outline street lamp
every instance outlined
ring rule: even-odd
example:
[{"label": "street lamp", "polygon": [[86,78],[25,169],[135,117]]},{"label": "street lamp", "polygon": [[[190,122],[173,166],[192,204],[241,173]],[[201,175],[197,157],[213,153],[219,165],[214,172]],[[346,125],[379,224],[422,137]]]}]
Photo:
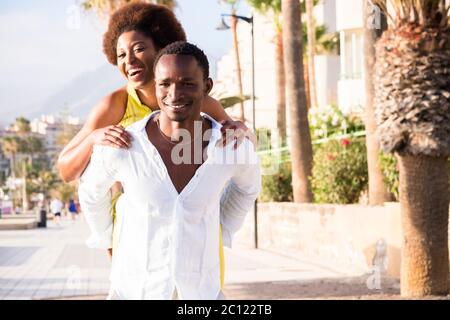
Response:
[{"label": "street lamp", "polygon": [[[239,20],[243,20],[251,25],[251,63],[252,85],[252,93],[251,97],[252,103],[252,119],[253,131],[256,136],[255,113],[255,76],[254,53],[254,20],[253,15],[249,17],[242,16],[233,14],[221,14],[221,23],[215,29],[221,31],[230,29],[230,26],[227,25],[224,19],[227,15],[229,17],[233,17]],[[258,239],[257,216],[257,199],[254,205],[254,219],[255,223],[254,238],[255,248],[258,248]]]},{"label": "street lamp", "polygon": [[242,20],[250,24],[251,26],[251,33],[252,47],[251,51],[252,77],[252,114],[253,130],[256,135],[255,116],[255,82],[254,51],[254,29],[253,16],[249,17],[242,16],[233,14],[221,14],[221,23],[215,29],[221,31],[230,29],[230,26],[225,23],[224,17],[227,16]]}]

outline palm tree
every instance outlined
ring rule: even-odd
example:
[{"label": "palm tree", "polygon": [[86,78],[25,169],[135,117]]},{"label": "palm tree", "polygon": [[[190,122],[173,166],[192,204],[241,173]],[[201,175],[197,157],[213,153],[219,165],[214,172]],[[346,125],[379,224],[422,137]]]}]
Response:
[{"label": "palm tree", "polygon": [[10,161],[11,175],[14,179],[15,177],[15,172],[16,156],[19,150],[20,145],[18,137],[14,136],[6,136],[2,138],[1,142],[2,146],[2,150],[5,155],[5,156],[9,157]]},{"label": "palm tree", "polygon": [[31,130],[30,125],[30,121],[23,117],[18,117],[17,119],[16,117],[15,123],[14,125],[19,135],[24,135],[30,132]]},{"label": "palm tree", "polygon": [[34,136],[30,135],[30,124],[28,120],[22,117],[20,117],[15,120],[14,126],[16,129],[18,136],[6,136],[2,138],[2,148],[3,152],[10,160],[11,174],[12,178],[16,178],[16,160],[22,161],[20,171],[23,179],[22,190],[22,207],[24,211],[28,210],[27,189],[27,171],[26,169],[28,158],[32,166],[33,156],[37,153],[44,152],[44,145],[42,140]]},{"label": "palm tree", "polygon": [[237,96],[229,96],[221,98],[218,98],[219,103],[223,106],[224,109],[232,107],[237,104],[241,102],[247,101],[248,100],[252,97],[247,95],[243,97]]},{"label": "palm tree", "polygon": [[133,2],[142,2],[153,3],[163,5],[167,7],[173,11],[177,6],[176,0],[152,0],[154,1],[148,0],[83,0],[82,4],[81,4],[84,9],[88,11],[90,10],[94,10],[100,19],[100,20],[105,21],[110,14],[124,5]]},{"label": "palm tree", "polygon": [[315,68],[315,30],[313,10],[314,5],[313,0],[305,0],[306,10],[306,20],[307,24],[308,44],[307,49],[308,55],[307,53],[308,59],[308,76],[309,82],[310,104],[312,106],[318,106],[317,99],[316,85]]},{"label": "palm tree", "polygon": [[[286,103],[285,92],[286,88],[285,79],[283,52],[282,25],[280,17],[281,13],[281,0],[247,0],[250,6],[259,12],[266,15],[271,14],[273,15],[275,30],[275,58],[276,82],[277,126],[282,144],[284,145],[286,141]],[[315,48],[314,52],[324,53],[334,51],[337,46],[336,36],[327,34],[327,29],[324,25],[315,26],[315,39],[314,44]],[[304,67],[305,84],[308,102],[308,85],[309,79],[307,66],[304,62],[305,69]],[[308,43],[307,27],[304,22],[302,25],[303,43]],[[308,62],[307,56],[305,53],[303,61]],[[316,5],[318,1],[315,0],[313,4]],[[301,10],[305,9],[303,4]]]},{"label": "palm tree", "polygon": [[272,13],[273,14],[275,30],[275,60],[276,76],[275,83],[276,89],[277,123],[277,127],[280,139],[281,145],[285,145],[286,141],[286,102],[285,89],[286,91],[285,77],[283,53],[283,47],[282,28],[280,19],[281,11],[281,0],[246,0],[250,5],[258,11],[264,14]]},{"label": "palm tree", "polygon": [[24,148],[23,146],[22,152],[29,154],[31,156],[31,160],[33,160],[34,156],[37,154],[43,153],[45,150],[44,142],[41,138],[34,136],[29,136],[24,139]]},{"label": "palm tree", "polygon": [[26,158],[22,160],[22,166],[23,184],[22,191],[23,211],[28,210],[27,189],[27,172],[26,168],[27,164],[26,161],[28,161],[31,168],[33,165],[33,159],[36,154],[43,153],[45,149],[43,140],[37,137],[33,136],[27,136],[21,140],[21,146],[19,150]]},{"label": "palm tree", "polygon": [[284,48],[283,52],[286,80],[286,99],[289,107],[291,120],[292,168],[292,178],[294,202],[312,202],[312,195],[310,181],[312,162],[312,150],[311,139],[307,115],[305,88],[303,74],[303,52],[301,25],[301,19],[300,4],[298,0],[282,0],[283,36],[283,44]]},{"label": "palm tree", "polygon": [[57,175],[53,172],[49,170],[45,169],[39,170],[33,170],[29,176],[30,180],[29,184],[34,192],[42,192],[47,200],[49,193],[57,187],[60,182]]},{"label": "palm tree", "polygon": [[[376,127],[374,108],[374,90],[373,67],[376,59],[375,52],[375,43],[380,35],[380,31],[372,27],[370,29],[366,24],[364,32],[364,56],[365,78],[365,89],[366,95],[365,118],[366,140],[369,184],[368,189],[369,205],[382,205],[385,201],[389,201],[389,194],[384,183],[384,179],[379,158],[380,151],[375,133]],[[364,21],[368,22],[372,18],[370,9],[373,4],[371,0],[364,0]]]},{"label": "palm tree", "polygon": [[[237,5],[239,4],[240,0],[222,0],[220,1],[230,5],[231,10],[230,25],[233,37],[233,45],[235,56],[236,70],[236,74],[238,90],[238,94],[241,98],[244,96],[243,91],[240,60],[239,48],[239,44],[237,34],[237,27],[238,19],[235,17]],[[239,119],[245,123],[245,117],[244,104],[242,100],[239,104]]]},{"label": "palm tree", "polygon": [[[20,145],[19,138],[16,136],[4,136],[6,137],[2,137],[1,141],[2,151],[10,160],[10,167],[11,173],[10,173],[12,178],[15,179],[16,156],[18,152]],[[16,206],[15,197],[15,191],[13,191],[13,212],[15,212],[15,204]]]},{"label": "palm tree", "polygon": [[153,2],[160,5],[163,5],[167,7],[173,11],[177,6],[177,2],[174,0],[157,0]]},{"label": "palm tree", "polygon": [[[326,25],[315,25],[315,36],[314,47],[315,45],[314,53],[321,54],[325,54],[333,52],[336,52],[339,45],[339,38],[337,33],[328,33]],[[304,65],[304,77],[308,110],[311,106],[310,87],[310,82],[308,62],[309,43],[308,36],[308,28],[306,23],[302,23],[302,28],[304,51],[303,61]],[[302,4],[302,14],[306,9]],[[314,3],[315,6],[319,1],[317,0]]]},{"label": "palm tree", "polygon": [[394,152],[398,155],[400,174],[400,199],[403,234],[401,284],[401,294],[407,296],[446,295],[449,291],[449,255],[448,248],[449,194],[447,160],[450,153],[450,46],[449,8],[443,0],[397,0],[391,2],[394,14],[388,16],[389,24],[376,46],[376,76],[375,80],[376,104],[376,116],[381,146],[386,152]]}]

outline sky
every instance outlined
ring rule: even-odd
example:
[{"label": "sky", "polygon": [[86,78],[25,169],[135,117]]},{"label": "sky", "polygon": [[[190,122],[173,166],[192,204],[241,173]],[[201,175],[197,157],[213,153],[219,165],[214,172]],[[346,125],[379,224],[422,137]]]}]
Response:
[{"label": "sky", "polygon": [[[101,23],[95,14],[86,12],[80,9],[80,0],[1,0],[0,5],[0,38],[2,42],[0,53],[0,124],[5,113],[25,114],[34,104],[38,104],[57,91],[72,79],[84,72],[96,69],[107,63],[101,47],[102,35],[105,30],[105,23]],[[202,48],[212,60],[216,60],[228,52],[232,45],[231,32],[214,30],[220,22],[220,13],[229,13],[229,7],[217,0],[178,0],[179,5],[175,12],[187,32],[188,40]],[[243,0],[236,13],[247,16],[251,11]]]}]

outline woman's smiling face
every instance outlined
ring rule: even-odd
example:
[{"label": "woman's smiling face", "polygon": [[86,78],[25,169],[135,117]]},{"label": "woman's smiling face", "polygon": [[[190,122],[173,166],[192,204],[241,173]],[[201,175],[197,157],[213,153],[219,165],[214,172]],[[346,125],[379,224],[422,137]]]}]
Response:
[{"label": "woman's smiling face", "polygon": [[153,69],[153,65],[157,52],[152,39],[146,36],[142,33],[138,31],[128,31],[121,34],[117,42],[117,65],[120,71],[134,88],[138,89],[143,87],[154,79]]}]

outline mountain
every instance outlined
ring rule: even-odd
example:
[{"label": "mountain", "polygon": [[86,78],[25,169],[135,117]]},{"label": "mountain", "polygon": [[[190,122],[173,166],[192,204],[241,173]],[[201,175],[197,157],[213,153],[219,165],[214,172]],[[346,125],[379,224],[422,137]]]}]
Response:
[{"label": "mountain", "polygon": [[107,94],[125,85],[125,79],[119,73],[116,67],[108,65],[104,65],[93,71],[83,73],[69,82],[60,90],[46,99],[42,104],[39,104],[37,108],[25,115],[29,120],[40,117],[43,114],[52,114],[57,115],[62,112],[67,112],[74,116],[85,118],[89,112],[99,101],[103,97]]},{"label": "mountain", "polygon": [[[62,88],[44,100],[26,108],[19,108],[26,111],[19,114],[30,120],[38,118],[42,115],[59,115],[61,112],[68,113],[73,116],[77,116],[84,120],[92,108],[107,94],[125,85],[126,83],[125,79],[121,76],[116,67],[106,64],[97,69],[83,73],[65,84]],[[4,125],[12,122],[15,117],[19,116],[12,112],[8,112],[8,114],[2,115],[0,121]],[[210,58],[210,72],[213,79],[216,73],[216,59]]]}]

